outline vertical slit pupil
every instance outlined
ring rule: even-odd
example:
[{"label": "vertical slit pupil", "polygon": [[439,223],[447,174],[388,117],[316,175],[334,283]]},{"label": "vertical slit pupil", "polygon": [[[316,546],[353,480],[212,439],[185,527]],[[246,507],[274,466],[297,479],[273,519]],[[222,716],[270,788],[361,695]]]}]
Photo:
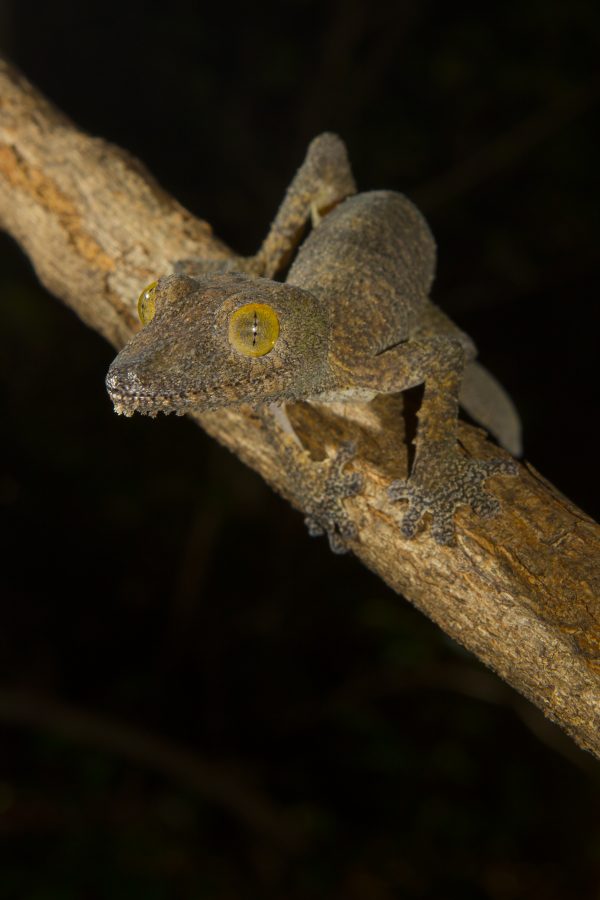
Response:
[{"label": "vertical slit pupil", "polygon": [[258,329],[258,317],[256,311],[254,313],[254,319],[252,328],[253,338],[253,346],[257,345],[256,344]]}]

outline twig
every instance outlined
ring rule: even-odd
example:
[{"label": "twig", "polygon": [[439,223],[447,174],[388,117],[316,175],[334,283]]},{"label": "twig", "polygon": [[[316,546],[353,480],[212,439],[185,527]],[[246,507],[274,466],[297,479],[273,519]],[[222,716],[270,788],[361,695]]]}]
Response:
[{"label": "twig", "polygon": [[268,837],[281,849],[296,850],[300,848],[303,835],[292,815],[279,810],[257,789],[242,781],[237,773],[206,759],[176,743],[124,723],[59,702],[51,698],[5,688],[0,690],[0,721],[54,732],[69,739],[135,762],[195,791],[205,799],[228,812],[243,824]]}]

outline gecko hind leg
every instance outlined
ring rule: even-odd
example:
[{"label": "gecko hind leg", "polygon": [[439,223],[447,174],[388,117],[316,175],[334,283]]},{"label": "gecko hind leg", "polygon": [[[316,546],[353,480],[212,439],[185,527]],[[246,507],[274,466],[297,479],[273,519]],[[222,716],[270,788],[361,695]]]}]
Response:
[{"label": "gecko hind leg", "polygon": [[[518,470],[514,462],[505,458],[483,460],[469,457],[461,448],[457,436],[459,395],[463,372],[472,349],[459,331],[444,328],[444,318],[435,310],[435,318],[428,323],[430,327],[415,338],[386,351],[388,363],[382,371],[373,370],[374,384],[382,392],[391,393],[424,384],[423,394],[418,415],[414,458],[409,478],[392,483],[388,489],[389,501],[408,501],[408,508],[403,512],[401,532],[406,538],[413,538],[424,515],[429,514],[432,538],[439,544],[452,544],[455,537],[454,514],[461,505],[468,505],[477,514],[484,517],[495,516],[501,507],[485,486],[486,479],[495,474],[514,475]],[[363,368],[362,377],[366,387],[370,386]]]},{"label": "gecko hind leg", "polygon": [[457,450],[445,457],[442,469],[438,460],[437,477],[422,479],[412,476],[408,480],[396,480],[388,487],[388,496],[391,501],[408,500],[408,508],[404,514],[401,529],[403,536],[407,538],[415,537],[418,525],[426,512],[432,517],[431,535],[438,544],[451,545],[455,539],[454,513],[460,505],[468,505],[481,518],[491,518],[499,512],[500,504],[484,487],[484,482],[494,474],[517,475],[517,467],[512,460],[501,459],[481,460],[460,456]]}]

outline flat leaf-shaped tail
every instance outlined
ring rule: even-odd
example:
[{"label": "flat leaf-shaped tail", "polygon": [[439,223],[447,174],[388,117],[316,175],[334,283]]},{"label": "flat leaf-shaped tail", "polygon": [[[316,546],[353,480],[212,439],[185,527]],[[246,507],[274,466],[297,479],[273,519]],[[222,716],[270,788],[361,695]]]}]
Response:
[{"label": "flat leaf-shaped tail", "polygon": [[521,424],[519,415],[512,401],[500,383],[482,366],[476,362],[470,362],[465,369],[459,395],[459,402],[469,415],[493,435],[505,449],[515,456],[522,455]]}]

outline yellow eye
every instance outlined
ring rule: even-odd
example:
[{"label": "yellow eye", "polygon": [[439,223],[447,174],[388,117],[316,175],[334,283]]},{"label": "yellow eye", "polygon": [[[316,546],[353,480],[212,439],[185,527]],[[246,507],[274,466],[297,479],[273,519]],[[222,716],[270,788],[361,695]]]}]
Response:
[{"label": "yellow eye", "polygon": [[152,319],[155,313],[155,306],[154,295],[158,282],[155,281],[146,287],[139,297],[137,306],[139,318],[143,325],[147,325]]},{"label": "yellow eye", "polygon": [[252,303],[241,307],[232,314],[229,325],[229,340],[234,349],[245,356],[258,357],[268,354],[273,348],[279,335],[279,320],[274,310],[268,304]]}]

